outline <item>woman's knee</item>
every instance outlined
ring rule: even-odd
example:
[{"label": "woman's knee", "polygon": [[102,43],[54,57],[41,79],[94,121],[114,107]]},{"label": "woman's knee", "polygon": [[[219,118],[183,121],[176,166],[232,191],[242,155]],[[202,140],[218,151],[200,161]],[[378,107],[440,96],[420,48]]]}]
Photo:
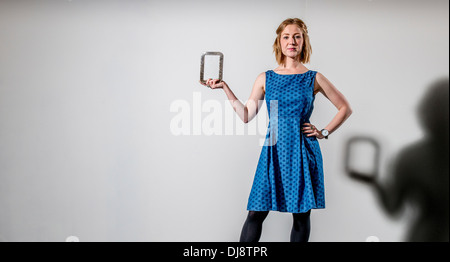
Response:
[{"label": "woman's knee", "polygon": [[293,213],[293,217],[294,221],[300,221],[298,222],[308,221],[310,217],[311,210],[308,211],[304,213]]},{"label": "woman's knee", "polygon": [[264,220],[267,216],[269,212],[270,211],[249,211],[248,214],[247,219],[251,221],[263,222]]}]

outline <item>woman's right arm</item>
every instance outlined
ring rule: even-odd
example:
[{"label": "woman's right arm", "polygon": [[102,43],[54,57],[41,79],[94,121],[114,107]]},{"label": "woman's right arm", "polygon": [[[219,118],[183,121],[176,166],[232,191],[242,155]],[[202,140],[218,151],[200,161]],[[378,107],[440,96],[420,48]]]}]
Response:
[{"label": "woman's right arm", "polygon": [[265,90],[265,71],[264,73],[259,74],[253,86],[250,96],[245,105],[238,99],[232,91],[230,87],[223,81],[219,82],[219,79],[208,79],[205,85],[211,87],[211,89],[222,88],[224,91],[234,110],[243,122],[247,123],[255,117],[259,110],[264,98]]}]

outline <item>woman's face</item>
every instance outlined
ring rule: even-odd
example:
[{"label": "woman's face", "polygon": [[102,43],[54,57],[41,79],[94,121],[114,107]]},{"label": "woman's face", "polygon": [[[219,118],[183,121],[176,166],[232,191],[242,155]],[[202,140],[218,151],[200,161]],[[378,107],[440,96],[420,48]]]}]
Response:
[{"label": "woman's face", "polygon": [[303,45],[303,35],[301,30],[297,25],[293,24],[289,25],[287,25],[281,34],[280,41],[282,52],[286,57],[295,58],[300,55]]}]

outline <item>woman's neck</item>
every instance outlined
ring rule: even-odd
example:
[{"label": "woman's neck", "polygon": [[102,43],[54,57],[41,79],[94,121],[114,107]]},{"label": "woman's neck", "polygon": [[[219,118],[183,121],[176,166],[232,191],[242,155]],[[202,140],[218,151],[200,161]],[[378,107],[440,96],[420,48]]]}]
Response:
[{"label": "woman's neck", "polygon": [[296,59],[291,58],[287,57],[285,57],[284,65],[280,65],[280,69],[283,70],[293,70],[304,69],[305,67],[301,62]]}]

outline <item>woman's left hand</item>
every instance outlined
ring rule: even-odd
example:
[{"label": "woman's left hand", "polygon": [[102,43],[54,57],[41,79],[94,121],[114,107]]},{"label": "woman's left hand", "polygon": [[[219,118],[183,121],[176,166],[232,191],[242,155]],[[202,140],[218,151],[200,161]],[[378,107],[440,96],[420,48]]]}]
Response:
[{"label": "woman's left hand", "polygon": [[321,131],[318,130],[313,124],[309,123],[304,123],[302,129],[303,133],[308,134],[305,136],[309,137],[314,136],[319,139],[322,139],[326,137],[322,135]]}]

